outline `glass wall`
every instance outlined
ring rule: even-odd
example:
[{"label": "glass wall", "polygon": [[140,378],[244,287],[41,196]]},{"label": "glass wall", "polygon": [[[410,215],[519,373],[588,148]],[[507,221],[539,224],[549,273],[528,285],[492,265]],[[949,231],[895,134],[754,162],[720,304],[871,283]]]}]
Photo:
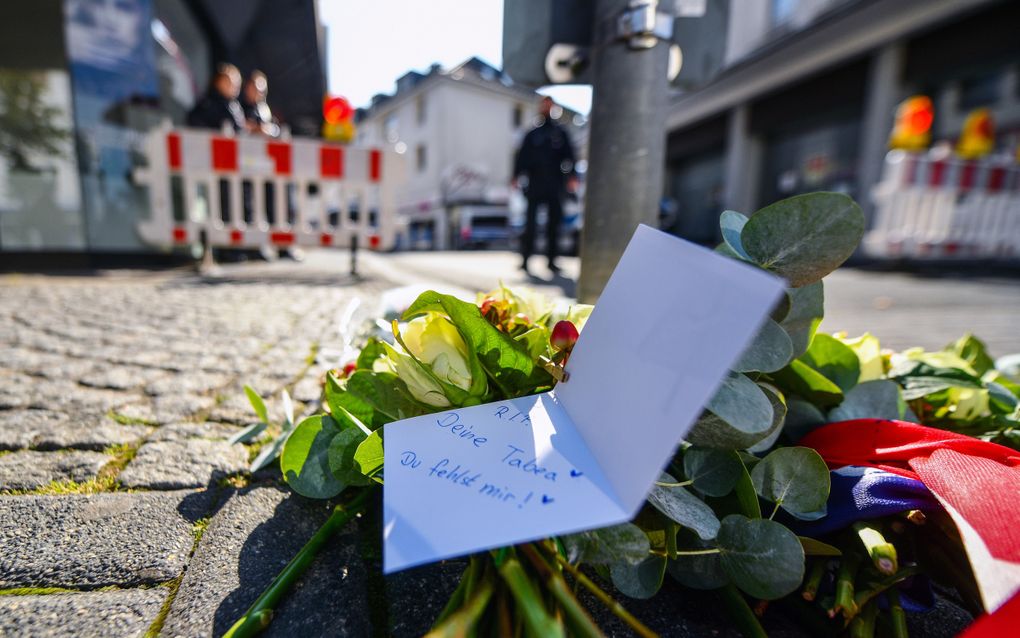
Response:
[{"label": "glass wall", "polygon": [[34,0],[30,2],[7,2],[0,4],[0,251],[81,250],[87,245],[78,167],[74,151],[71,80],[66,70],[66,53],[61,35],[63,22],[60,0]]}]

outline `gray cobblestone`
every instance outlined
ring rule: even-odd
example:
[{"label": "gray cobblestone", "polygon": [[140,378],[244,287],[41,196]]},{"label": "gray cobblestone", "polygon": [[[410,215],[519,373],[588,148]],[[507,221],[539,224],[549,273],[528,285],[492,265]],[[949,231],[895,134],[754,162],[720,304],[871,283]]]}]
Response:
[{"label": "gray cobblestone", "polygon": [[149,432],[149,428],[137,425],[121,425],[103,415],[85,416],[73,416],[63,412],[44,410],[17,410],[0,412],[0,450],[10,450],[28,448],[47,450],[66,449],[79,449],[102,450],[111,445],[124,444],[136,444]]},{"label": "gray cobblestone", "polygon": [[43,638],[73,636],[80,638],[142,637],[158,614],[167,595],[166,588],[17,596],[0,596],[0,636],[19,636],[23,638]]},{"label": "gray cobblestone", "polygon": [[96,588],[110,585],[127,586],[165,582],[180,574],[193,544],[193,523],[209,512],[211,496],[207,493],[188,491],[120,493],[54,496],[0,496],[0,545],[0,588],[43,586]]},{"label": "gray cobblestone", "polygon": [[156,429],[148,439],[150,441],[167,441],[193,438],[223,440],[228,439],[240,430],[238,426],[224,423],[206,422],[201,423],[187,422],[167,424]]},{"label": "gray cobblestone", "polygon": [[224,441],[191,438],[145,443],[138,451],[133,461],[120,474],[118,479],[122,485],[129,488],[172,489],[207,486],[218,478],[245,471],[248,466],[246,449],[242,446],[232,445]]},{"label": "gray cobblestone", "polygon": [[30,490],[47,485],[55,481],[69,481],[81,482],[96,476],[101,468],[110,461],[111,457],[100,452],[80,451],[53,453],[34,451],[18,451],[0,456],[0,490]]}]

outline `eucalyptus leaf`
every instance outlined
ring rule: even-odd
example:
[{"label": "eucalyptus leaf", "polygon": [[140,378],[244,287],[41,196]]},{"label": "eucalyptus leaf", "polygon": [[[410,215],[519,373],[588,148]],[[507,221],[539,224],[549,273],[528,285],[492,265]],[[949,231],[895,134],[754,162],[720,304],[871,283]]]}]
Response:
[{"label": "eucalyptus leaf", "polygon": [[787,412],[786,399],[778,389],[768,384],[759,383],[759,386],[763,389],[770,400],[773,410],[773,423],[765,437],[753,444],[745,448],[753,453],[759,453],[771,449],[782,433]]},{"label": "eucalyptus leaf", "polygon": [[730,581],[722,567],[720,553],[696,554],[685,554],[684,551],[699,551],[703,549],[712,549],[714,545],[701,540],[693,534],[683,534],[683,539],[677,543],[681,547],[679,556],[675,559],[667,561],[667,571],[676,581],[685,586],[701,590],[709,590],[721,587]]},{"label": "eucalyptus leaf", "polygon": [[793,357],[793,344],[790,337],[780,325],[771,319],[766,319],[756,335],[744,352],[733,369],[738,372],[749,372],[753,371],[772,372],[785,367]]},{"label": "eucalyptus leaf", "polygon": [[825,507],[829,495],[830,483],[829,471],[823,459],[815,450],[805,447],[789,447],[777,449],[768,454],[751,472],[751,478],[757,493],[766,500],[774,503],[793,515],[814,513]]},{"label": "eucalyptus leaf", "polygon": [[794,289],[787,289],[777,302],[770,312],[770,318],[776,322],[783,322],[789,314],[792,309],[793,302],[791,296],[791,291]]},{"label": "eucalyptus leaf", "polygon": [[747,465],[742,461],[743,469],[742,473],[737,482],[734,491],[737,501],[744,516],[753,519],[758,519],[762,516],[760,507],[760,503]]},{"label": "eucalyptus leaf", "polygon": [[856,386],[846,394],[843,402],[829,413],[828,421],[842,421],[863,418],[898,419],[903,416],[900,407],[900,390],[897,384],[888,380],[875,380],[862,383]]},{"label": "eucalyptus leaf", "polygon": [[748,221],[746,216],[738,212],[730,210],[725,210],[720,217],[720,227],[723,240],[726,245],[741,259],[745,261],[753,261],[743,248],[741,241],[741,232]]},{"label": "eucalyptus leaf", "polygon": [[810,537],[799,536],[798,538],[806,555],[813,556],[830,556],[837,557],[842,555],[841,550],[831,545]]},{"label": "eucalyptus leaf", "polygon": [[806,352],[824,316],[824,286],[822,280],[799,288],[787,289],[790,305],[786,314],[779,323],[790,337],[793,348],[793,356],[798,357]]},{"label": "eucalyptus leaf", "polygon": [[355,455],[361,443],[368,438],[362,431],[356,428],[345,428],[335,435],[328,448],[328,458],[330,470],[339,481],[347,485],[367,485],[371,483],[371,479],[363,474],[360,467],[355,460]]},{"label": "eucalyptus leaf", "polygon": [[639,599],[648,599],[655,595],[661,587],[666,569],[666,558],[657,556],[648,556],[641,563],[634,565],[624,562],[610,564],[610,573],[613,584],[620,592],[629,597]]},{"label": "eucalyptus leaf", "polygon": [[261,421],[268,424],[269,420],[266,406],[262,398],[254,388],[246,384],[244,387],[244,391],[249,401],[257,415]]},{"label": "eucalyptus leaf", "polygon": [[606,565],[622,561],[636,565],[648,557],[650,550],[649,538],[642,529],[631,523],[625,523],[586,532],[564,536],[562,540],[567,550],[568,558],[573,562],[582,561],[598,565]]},{"label": "eucalyptus leaf", "polygon": [[786,438],[792,441],[798,441],[816,428],[828,422],[826,414],[810,402],[797,398],[788,398],[787,403],[788,410],[784,426],[784,431]]},{"label": "eucalyptus leaf", "polygon": [[745,375],[730,372],[706,406],[709,411],[741,432],[754,434],[766,432],[772,424],[773,414],[770,401],[757,384]]},{"label": "eucalyptus leaf", "polygon": [[774,388],[764,384],[757,384],[771,406],[772,420],[769,426],[763,431],[749,433],[738,430],[722,419],[709,412],[704,412],[688,434],[686,439],[691,443],[699,446],[727,450],[740,450],[755,447],[761,442],[777,436],[782,427],[786,410],[785,401]]},{"label": "eucalyptus leaf", "polygon": [[744,226],[740,236],[744,250],[758,264],[786,278],[794,288],[816,282],[842,264],[855,250],[864,232],[864,216],[859,206],[849,197],[842,193],[821,192],[795,196],[775,203],[756,212]]},{"label": "eucalyptus leaf", "polygon": [[302,420],[285,443],[281,456],[281,470],[286,481],[297,493],[310,498],[327,499],[339,494],[346,485],[336,478],[330,468],[329,457],[330,444],[335,436],[340,433],[340,428],[334,420],[327,415],[315,415]]},{"label": "eucalyptus leaf", "polygon": [[[696,532],[701,539],[709,540],[714,538],[719,528],[719,521],[712,509],[703,501],[692,494],[684,487],[667,487],[657,484],[652,489],[647,498],[648,502],[669,519]],[[677,482],[670,474],[662,473],[658,482],[668,484]]]},{"label": "eucalyptus leaf", "polygon": [[739,459],[732,450],[724,450],[692,446],[685,451],[683,457],[684,471],[687,478],[693,481],[693,486],[704,494],[711,496],[723,496],[732,491],[742,471],[742,466]]},{"label": "eucalyptus leaf", "polygon": [[740,515],[730,515],[723,519],[717,540],[721,553],[720,559],[724,570],[739,588],[753,597],[769,600],[778,599],[795,591],[801,584],[804,574],[804,551],[797,536],[781,524],[767,519],[750,519]]},{"label": "eucalyptus leaf", "polygon": [[860,376],[860,360],[850,347],[830,335],[820,333],[815,335],[807,351],[800,357],[801,361],[823,375],[839,387],[844,394],[856,385]]}]

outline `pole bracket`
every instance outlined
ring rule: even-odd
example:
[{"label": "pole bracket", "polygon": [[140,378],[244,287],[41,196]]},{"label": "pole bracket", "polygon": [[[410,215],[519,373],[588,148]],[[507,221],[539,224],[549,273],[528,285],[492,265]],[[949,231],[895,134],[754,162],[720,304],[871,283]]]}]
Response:
[{"label": "pole bracket", "polygon": [[633,0],[623,12],[617,18],[615,28],[614,39],[618,41],[626,41],[629,47],[633,49],[647,49],[652,48],[661,40],[668,40],[672,39],[674,17],[671,13],[660,11],[658,0]]}]

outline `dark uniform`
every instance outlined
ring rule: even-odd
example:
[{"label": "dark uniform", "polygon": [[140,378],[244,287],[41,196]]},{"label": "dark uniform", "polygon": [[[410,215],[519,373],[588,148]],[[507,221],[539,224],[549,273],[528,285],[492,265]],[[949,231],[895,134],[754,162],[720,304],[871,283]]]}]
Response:
[{"label": "dark uniform", "polygon": [[515,159],[514,177],[527,177],[527,184],[524,190],[528,203],[525,230],[521,237],[520,250],[525,266],[533,251],[537,227],[537,212],[539,205],[545,204],[548,210],[546,228],[546,251],[550,267],[554,266],[559,244],[559,234],[562,223],[562,199],[565,193],[567,180],[577,175],[574,169],[575,157],[571,142],[565,129],[550,118],[546,118],[541,124],[529,132],[525,137]]},{"label": "dark uniform", "polygon": [[235,99],[228,99],[213,88],[205,95],[187,115],[187,124],[194,127],[220,129],[224,122],[228,122],[237,132],[245,129],[245,117],[240,103]]}]

